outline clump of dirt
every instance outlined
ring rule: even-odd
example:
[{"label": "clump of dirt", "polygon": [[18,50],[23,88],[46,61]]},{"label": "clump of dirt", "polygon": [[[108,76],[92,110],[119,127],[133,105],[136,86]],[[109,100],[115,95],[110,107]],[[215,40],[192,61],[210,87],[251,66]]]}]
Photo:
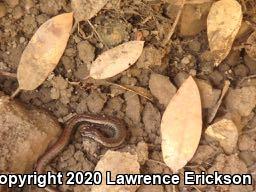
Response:
[{"label": "clump of dirt", "polygon": [[51,99],[55,99],[55,100],[59,99],[61,103],[66,104],[68,104],[70,101],[71,94],[73,90],[73,88],[69,86],[68,82],[60,76],[56,77],[53,77],[53,79],[51,81],[52,86],[51,91]]}]

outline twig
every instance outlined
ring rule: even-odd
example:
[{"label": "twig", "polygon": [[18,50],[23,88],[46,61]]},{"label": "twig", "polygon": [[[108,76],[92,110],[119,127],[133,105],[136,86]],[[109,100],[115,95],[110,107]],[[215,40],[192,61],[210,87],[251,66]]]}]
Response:
[{"label": "twig", "polygon": [[162,45],[165,46],[170,40],[175,30],[179,20],[184,6],[186,2],[186,0],[182,0],[179,11],[173,24],[169,32],[166,37],[163,41]]},{"label": "twig", "polygon": [[249,80],[255,78],[256,78],[256,74],[248,76],[242,78],[239,82],[237,86],[240,87],[243,82],[247,80]]},{"label": "twig", "polygon": [[0,70],[0,76],[5,76],[11,78],[17,78],[16,73],[12,73]]},{"label": "twig", "polygon": [[207,123],[209,123],[209,124],[213,121],[215,117],[222,102],[222,101],[228,90],[229,89],[230,81],[228,81],[228,80],[224,82],[224,86],[222,90],[221,95],[218,101],[214,107],[210,109],[208,115],[207,119]]},{"label": "twig", "polygon": [[150,92],[147,90],[141,87],[134,86],[128,85],[123,85],[114,83],[107,81],[106,81],[108,84],[116,86],[125,90],[128,91],[132,92],[145,98],[150,101],[153,101],[154,99]]},{"label": "twig", "polygon": [[11,99],[12,99],[18,95],[20,93],[21,89],[18,87],[15,92],[11,95]]},{"label": "twig", "polygon": [[88,23],[93,30],[94,32],[102,43],[104,44],[104,47],[105,45],[108,50],[109,48],[105,42],[103,40],[93,25],[88,19],[87,21]]}]

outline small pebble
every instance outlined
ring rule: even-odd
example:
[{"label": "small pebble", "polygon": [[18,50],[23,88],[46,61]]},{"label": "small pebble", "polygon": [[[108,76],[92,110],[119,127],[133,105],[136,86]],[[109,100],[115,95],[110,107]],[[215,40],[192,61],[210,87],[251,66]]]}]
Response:
[{"label": "small pebble", "polygon": [[19,6],[18,6],[13,9],[13,13],[12,14],[14,19],[16,19],[16,20],[21,18],[24,14],[24,13],[23,9]]},{"label": "small pebble", "polygon": [[21,44],[25,42],[26,39],[24,37],[20,37],[19,41]]},{"label": "small pebble", "polygon": [[184,57],[181,61],[182,64],[186,64],[185,65],[190,63],[190,59],[188,57]]},{"label": "small pebble", "polygon": [[197,71],[195,69],[191,69],[189,72],[190,75],[192,76],[196,76]]}]

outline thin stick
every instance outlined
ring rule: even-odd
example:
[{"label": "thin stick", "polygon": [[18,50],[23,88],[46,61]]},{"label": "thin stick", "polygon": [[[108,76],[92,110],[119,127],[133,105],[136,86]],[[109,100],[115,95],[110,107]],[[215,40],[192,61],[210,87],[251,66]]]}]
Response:
[{"label": "thin stick", "polygon": [[222,102],[222,101],[228,90],[229,89],[230,81],[226,80],[224,83],[224,86],[222,90],[221,95],[215,106],[209,110],[207,121],[208,124],[209,122],[209,124],[213,121],[215,117]]},{"label": "thin stick", "polygon": [[242,83],[246,80],[249,80],[253,78],[256,78],[256,74],[248,76],[242,78],[238,84],[238,87],[240,87]]},{"label": "thin stick", "polygon": [[13,99],[20,93],[21,89],[18,87],[15,92],[11,95],[11,99]]},{"label": "thin stick", "polygon": [[108,50],[109,48],[106,43],[105,44],[103,40],[93,25],[88,19],[87,21],[88,23],[93,30],[94,32],[102,43],[104,44],[104,47],[105,45]]},{"label": "thin stick", "polygon": [[179,11],[175,20],[169,32],[164,40],[162,44],[164,46],[169,42],[175,30],[179,20],[184,6],[186,2],[186,0],[182,0]]},{"label": "thin stick", "polygon": [[[111,85],[113,85],[125,90],[132,92],[145,98],[151,101],[153,101],[153,97],[149,91],[141,87],[127,85],[123,85],[114,83],[107,81],[105,81]],[[136,89],[137,87],[137,91]]]},{"label": "thin stick", "polygon": [[4,76],[12,78],[17,78],[16,74],[14,73],[12,73],[0,70],[0,76]]}]

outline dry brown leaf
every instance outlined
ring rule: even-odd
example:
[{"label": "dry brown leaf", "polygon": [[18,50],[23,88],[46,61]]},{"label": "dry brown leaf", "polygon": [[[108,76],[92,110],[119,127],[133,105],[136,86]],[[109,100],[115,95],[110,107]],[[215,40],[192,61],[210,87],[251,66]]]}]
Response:
[{"label": "dry brown leaf", "polygon": [[201,103],[199,91],[197,86],[195,82],[191,76],[182,84],[176,94],[171,100],[166,109],[163,115],[161,123],[162,147],[163,158],[165,163],[175,172],[184,167],[187,163],[193,156],[198,146],[201,136],[202,124]]},{"label": "dry brown leaf", "polygon": [[19,84],[19,89],[28,90],[32,90],[37,88],[47,77],[54,69],[58,63],[64,51],[67,44],[72,26],[73,20],[73,13],[66,13],[54,17],[45,22],[35,33],[25,49],[21,57],[17,72],[17,77]]},{"label": "dry brown leaf", "polygon": [[72,8],[74,12],[74,16],[76,20],[76,22],[88,20],[92,18],[94,16],[105,6],[108,1],[109,0],[72,0],[71,3]]},{"label": "dry brown leaf", "polygon": [[95,79],[104,79],[115,76],[117,74],[122,72],[127,69],[137,61],[137,60],[140,56],[142,52],[144,44],[144,41],[129,41],[102,53],[92,64],[90,70],[90,76]]},{"label": "dry brown leaf", "polygon": [[218,66],[222,61],[227,56],[231,49],[234,40],[241,26],[242,20],[242,12],[241,5],[235,0],[221,0],[212,4],[207,20],[207,32],[209,44],[210,49],[214,57],[215,61],[215,65]]}]

